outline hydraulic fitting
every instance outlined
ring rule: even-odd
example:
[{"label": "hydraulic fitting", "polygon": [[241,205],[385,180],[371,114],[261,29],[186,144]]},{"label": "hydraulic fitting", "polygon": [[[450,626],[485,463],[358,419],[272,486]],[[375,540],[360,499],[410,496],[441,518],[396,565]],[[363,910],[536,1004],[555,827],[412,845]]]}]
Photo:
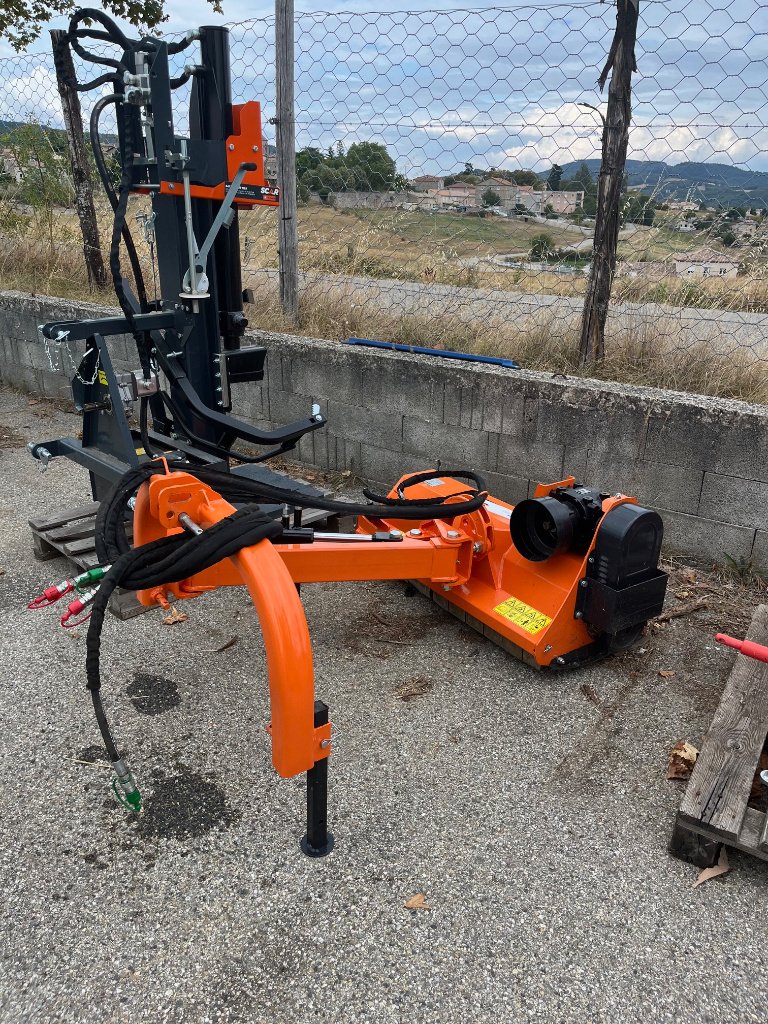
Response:
[{"label": "hydraulic fitting", "polygon": [[64,580],[44,590],[43,593],[28,603],[28,609],[35,610],[50,606],[66,594],[74,590],[74,583],[70,580]]},{"label": "hydraulic fitting", "polygon": [[80,598],[74,601],[69,604],[66,612],[61,616],[60,623],[64,628],[74,628],[89,617],[90,613],[82,619],[72,622],[68,621],[74,616],[79,615],[94,599],[100,588],[96,587],[89,590],[82,592]]},{"label": "hydraulic fitting", "polygon": [[83,588],[101,581],[110,569],[111,565],[100,567],[95,567],[86,571],[74,578],[73,583],[75,588],[79,593],[83,593]]},{"label": "hydraulic fitting", "polygon": [[112,766],[116,776],[112,782],[112,791],[119,803],[127,809],[135,813],[141,811],[141,795],[134,777],[122,759],[112,763]]}]

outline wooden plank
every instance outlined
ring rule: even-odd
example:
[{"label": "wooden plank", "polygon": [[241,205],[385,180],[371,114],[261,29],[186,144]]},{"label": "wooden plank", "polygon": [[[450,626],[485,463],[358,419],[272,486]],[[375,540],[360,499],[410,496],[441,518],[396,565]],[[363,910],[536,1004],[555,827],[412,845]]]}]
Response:
[{"label": "wooden plank", "polygon": [[36,560],[41,561],[47,561],[61,556],[61,552],[56,548],[49,544],[43,537],[34,532],[32,536],[33,548],[33,554]]},{"label": "wooden plank", "polygon": [[[698,821],[728,840],[736,840],[742,828],[755,771],[768,731],[768,666],[739,654],[737,658],[693,771],[681,807],[681,814],[687,823]],[[768,642],[768,606],[760,605],[755,611],[748,635],[749,639],[759,643]]]},{"label": "wooden plank", "polygon": [[66,556],[74,559],[95,550],[95,538],[92,534],[91,536],[77,540],[61,545],[61,550]]},{"label": "wooden plank", "polygon": [[[748,807],[745,812],[743,825],[738,835],[734,837],[726,837],[701,822],[678,815],[675,832],[680,828],[703,837],[712,843],[723,844],[760,859],[768,861],[768,851],[761,848],[760,839],[766,823],[766,817],[764,813]],[[690,859],[675,851],[670,844],[670,852],[682,859]],[[711,865],[702,862],[702,867]],[[699,863],[692,859],[691,863]]]},{"label": "wooden plank", "polygon": [[99,508],[99,502],[94,501],[71,509],[66,509],[51,515],[29,520],[29,526],[36,532],[41,532],[65,525],[78,519],[95,516]]},{"label": "wooden plank", "polygon": [[89,518],[75,521],[60,527],[46,530],[44,534],[45,538],[49,543],[56,544],[95,535],[95,519]]}]

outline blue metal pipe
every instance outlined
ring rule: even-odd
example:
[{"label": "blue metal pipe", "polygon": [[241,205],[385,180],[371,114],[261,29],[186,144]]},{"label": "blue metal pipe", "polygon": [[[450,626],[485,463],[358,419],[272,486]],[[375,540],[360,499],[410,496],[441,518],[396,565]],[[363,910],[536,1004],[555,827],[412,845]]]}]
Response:
[{"label": "blue metal pipe", "polygon": [[353,337],[347,339],[346,344],[392,350],[416,354],[421,354],[445,358],[500,366],[512,369],[519,369],[520,365],[516,361],[499,357],[488,356],[417,346]]}]

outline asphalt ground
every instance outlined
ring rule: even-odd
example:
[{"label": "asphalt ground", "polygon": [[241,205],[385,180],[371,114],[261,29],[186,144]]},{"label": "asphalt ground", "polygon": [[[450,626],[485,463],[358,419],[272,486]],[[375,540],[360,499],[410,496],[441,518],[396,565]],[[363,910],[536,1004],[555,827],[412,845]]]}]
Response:
[{"label": "asphalt ground", "polygon": [[[693,890],[697,869],[669,857],[666,848],[682,788],[664,779],[668,750],[681,737],[697,742],[708,727],[733,656],[680,627],[647,637],[636,652],[569,675],[548,676],[524,666],[399,584],[306,585],[302,592],[314,646],[318,695],[329,703],[334,724],[329,815],[337,846],[328,858],[310,861],[298,850],[304,814],[304,780],[281,781],[271,768],[264,656],[257,622],[244,592],[232,590],[185,603],[188,621],[168,627],[155,612],[122,623],[108,616],[103,643],[104,698],[113,726],[145,793],[146,809],[140,817],[126,814],[108,794],[109,770],[89,763],[103,755],[84,684],[84,630],[64,632],[52,612],[27,612],[26,601],[69,571],[64,561],[36,562],[26,520],[89,499],[84,471],[58,461],[42,476],[21,445],[78,430],[76,418],[7,390],[0,392],[0,789],[2,808],[0,859],[0,1021],[15,1022],[308,1024],[312,1022],[441,1022],[766,1021],[766,865],[733,852],[731,874]],[[404,901],[422,892],[430,909],[406,910]]]}]

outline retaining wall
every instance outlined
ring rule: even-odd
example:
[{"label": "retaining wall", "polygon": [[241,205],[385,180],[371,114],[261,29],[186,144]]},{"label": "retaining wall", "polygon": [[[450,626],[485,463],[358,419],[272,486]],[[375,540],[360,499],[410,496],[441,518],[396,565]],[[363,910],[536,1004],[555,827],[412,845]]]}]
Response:
[{"label": "retaining wall", "polygon": [[[404,472],[436,465],[473,468],[485,474],[493,494],[514,502],[530,493],[537,480],[551,481],[571,473],[587,484],[637,495],[641,502],[659,510],[665,521],[667,551],[720,563],[730,558],[768,570],[768,407],[629,386],[348,346],[334,342],[254,331],[248,337],[269,346],[266,379],[260,384],[235,385],[233,389],[236,413],[260,426],[278,425],[308,414],[312,402],[318,402],[329,426],[300,440],[298,460],[328,471],[348,470],[374,484],[388,485]],[[109,311],[89,304],[0,292],[0,381],[59,397],[69,394],[67,371],[53,369],[35,326],[46,320],[99,316]],[[111,344],[117,369],[136,367],[130,339],[117,338]]]}]

